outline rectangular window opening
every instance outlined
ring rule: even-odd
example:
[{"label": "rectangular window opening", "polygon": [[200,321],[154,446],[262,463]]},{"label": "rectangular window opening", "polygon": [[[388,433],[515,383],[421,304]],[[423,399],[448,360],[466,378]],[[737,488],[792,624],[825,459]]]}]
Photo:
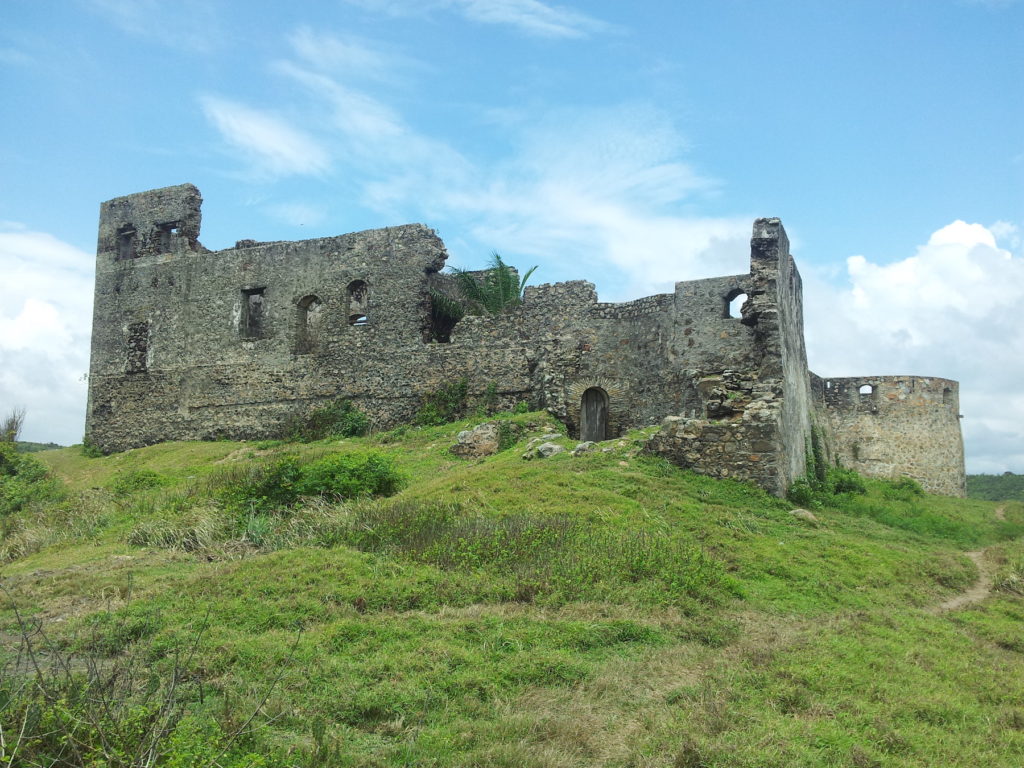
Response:
[{"label": "rectangular window opening", "polygon": [[119,228],[117,234],[117,260],[128,260],[137,258],[137,232],[134,226],[129,224]]},{"label": "rectangular window opening", "polygon": [[254,339],[262,336],[264,321],[264,304],[265,288],[242,289],[242,303],[241,334],[244,338]]},{"label": "rectangular window opening", "polygon": [[180,222],[169,222],[167,223],[159,224],[157,228],[158,232],[160,253],[168,253],[172,251],[174,242],[179,233]]}]

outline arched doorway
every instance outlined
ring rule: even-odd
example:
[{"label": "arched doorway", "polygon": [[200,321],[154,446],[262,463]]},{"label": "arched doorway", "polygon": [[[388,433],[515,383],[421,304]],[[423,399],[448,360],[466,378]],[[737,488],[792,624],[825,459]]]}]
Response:
[{"label": "arched doorway", "polygon": [[604,390],[598,387],[592,387],[583,392],[581,404],[581,440],[598,442],[607,439],[608,423],[608,395]]}]

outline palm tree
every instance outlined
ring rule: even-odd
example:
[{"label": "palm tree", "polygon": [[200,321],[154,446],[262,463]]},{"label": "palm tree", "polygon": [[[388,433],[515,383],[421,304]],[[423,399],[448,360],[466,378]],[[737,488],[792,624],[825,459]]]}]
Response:
[{"label": "palm tree", "polygon": [[530,268],[523,277],[519,278],[515,269],[505,264],[498,252],[493,252],[488,266],[481,274],[459,269],[452,269],[457,289],[469,314],[476,315],[490,314],[497,315],[509,308],[517,306],[522,303],[522,297],[527,282],[537,267]]},{"label": "palm tree", "polygon": [[458,299],[435,291],[430,292],[431,308],[435,328],[441,329],[440,334],[446,341],[452,327],[465,315],[497,315],[513,307],[520,305],[527,282],[537,267],[531,267],[520,279],[514,267],[505,264],[498,252],[493,252],[487,267],[484,271],[473,271],[455,268],[451,269]]}]

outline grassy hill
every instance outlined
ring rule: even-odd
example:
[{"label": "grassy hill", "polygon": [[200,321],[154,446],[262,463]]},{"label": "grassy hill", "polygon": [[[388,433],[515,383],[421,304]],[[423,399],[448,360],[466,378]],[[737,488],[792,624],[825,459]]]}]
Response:
[{"label": "grassy hill", "polygon": [[[74,447],[17,460],[46,463],[50,477],[8,459],[0,556],[2,659],[0,714],[8,757],[22,727],[20,760],[42,760],[61,749],[71,765],[376,766],[1020,766],[1024,749],[1024,504],[921,496],[911,484],[868,481],[867,492],[835,495],[808,520],[791,516],[792,505],[745,485],[696,476],[638,452],[637,434],[583,455],[522,460],[528,438],[560,429],[540,413],[502,417],[505,451],[482,459],[458,459],[448,452],[457,432],[480,420],[313,443],[171,443],[90,459]],[[953,611],[942,607],[978,581],[980,562],[992,592]],[[368,488],[378,496],[338,500]]]}]

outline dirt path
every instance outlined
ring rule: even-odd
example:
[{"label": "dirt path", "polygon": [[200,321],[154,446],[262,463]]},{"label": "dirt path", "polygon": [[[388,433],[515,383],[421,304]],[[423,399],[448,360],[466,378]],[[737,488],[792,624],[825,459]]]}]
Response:
[{"label": "dirt path", "polygon": [[[965,553],[967,557],[973,561],[979,570],[979,577],[966,591],[944,601],[932,609],[934,613],[943,613],[963,608],[980,602],[990,595],[993,585],[993,575],[995,567],[987,557],[987,549],[984,549]],[[1006,521],[1004,507],[1000,506],[994,510],[994,516],[999,520]]]},{"label": "dirt path", "polygon": [[966,553],[967,557],[975,563],[979,570],[979,578],[965,591],[941,603],[932,610],[936,613],[943,613],[963,608],[980,602],[989,596],[993,585],[992,574],[993,568],[986,559],[986,550],[979,550]]}]

